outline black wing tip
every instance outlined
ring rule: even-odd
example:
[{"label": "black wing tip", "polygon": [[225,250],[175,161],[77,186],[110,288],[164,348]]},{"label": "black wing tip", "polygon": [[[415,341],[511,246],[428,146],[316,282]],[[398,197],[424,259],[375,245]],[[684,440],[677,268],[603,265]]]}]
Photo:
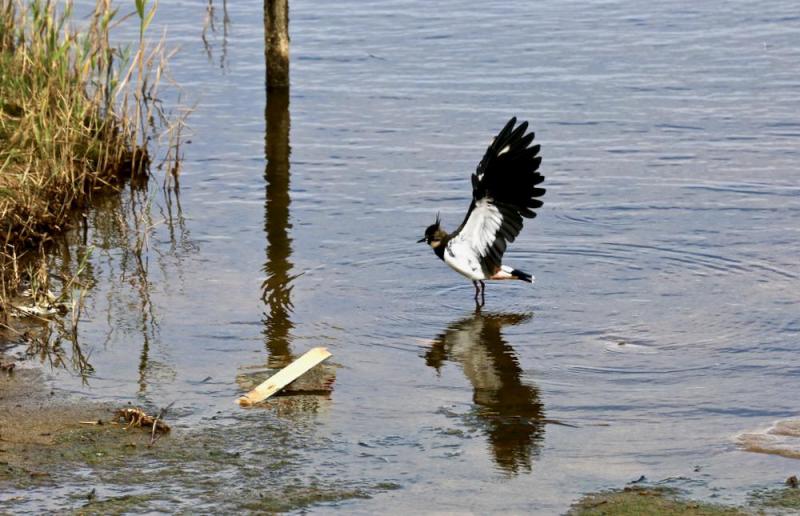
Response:
[{"label": "black wing tip", "polygon": [[534,143],[535,135],[533,131],[528,132],[529,122],[524,120],[518,123],[518,117],[512,116],[490,144],[472,177],[473,202],[488,196],[496,203],[502,203],[512,207],[520,218],[520,226],[522,218],[533,219],[536,215],[534,210],[539,208],[544,204],[536,197],[542,197],[547,190],[536,187],[544,181],[544,176],[540,174],[539,170],[542,159],[539,155],[541,145]]},{"label": "black wing tip", "polygon": [[496,157],[507,145],[515,151],[526,150],[533,141],[536,134],[532,131],[528,134],[529,123],[526,119],[517,124],[518,120],[516,116],[512,116],[494,139],[489,151],[494,151]]}]

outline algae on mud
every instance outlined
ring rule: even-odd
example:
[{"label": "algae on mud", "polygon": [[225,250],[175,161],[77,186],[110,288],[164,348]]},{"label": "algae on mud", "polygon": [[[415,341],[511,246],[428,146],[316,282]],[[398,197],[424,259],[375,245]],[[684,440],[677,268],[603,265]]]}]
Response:
[{"label": "algae on mud", "polygon": [[589,494],[574,504],[569,512],[569,516],[599,516],[604,515],[627,516],[637,516],[645,514],[656,516],[680,515],[693,516],[743,516],[747,514],[736,508],[678,499],[675,491],[661,488],[628,487],[622,490]]},{"label": "algae on mud", "polygon": [[800,513],[800,489],[791,485],[787,480],[789,487],[773,489],[762,489],[754,491],[750,495],[750,504],[754,506],[761,507],[765,509],[780,513],[780,511],[790,512],[796,514]]},{"label": "algae on mud", "polygon": [[749,496],[748,505],[740,507],[685,499],[681,497],[679,492],[673,489],[658,487],[630,486],[620,490],[612,490],[589,494],[573,504],[567,516],[599,516],[603,515],[616,516],[636,516],[645,514],[653,516],[739,516],[773,514],[797,514],[800,510],[800,490],[793,488],[765,489],[753,491]]},{"label": "algae on mud", "polygon": [[[81,402],[77,403],[65,400],[55,401],[55,392],[44,388],[42,373],[32,369],[17,369],[12,375],[0,375],[0,460],[6,468],[0,478],[0,482],[11,482],[16,485],[32,483],[37,477],[36,473],[46,472],[46,476],[38,475],[39,481],[53,474],[49,464],[54,458],[67,459],[72,453],[71,447],[64,445],[66,436],[85,430],[78,421],[87,420],[107,419],[113,413],[108,405]],[[87,441],[84,436],[77,440]]]}]

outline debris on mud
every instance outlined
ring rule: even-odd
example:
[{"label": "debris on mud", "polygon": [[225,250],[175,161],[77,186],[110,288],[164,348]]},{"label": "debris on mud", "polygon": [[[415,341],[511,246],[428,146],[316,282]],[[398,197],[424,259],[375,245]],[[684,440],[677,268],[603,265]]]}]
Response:
[{"label": "debris on mud", "polygon": [[46,317],[58,315],[64,316],[69,311],[65,303],[59,302],[57,297],[51,291],[46,291],[37,295],[29,290],[22,292],[22,299],[30,301],[26,303],[21,303],[11,304],[11,315],[18,318],[31,317]]},{"label": "debris on mud", "polygon": [[168,433],[172,429],[162,420],[160,416],[153,416],[149,415],[141,409],[135,408],[127,408],[118,410],[115,415],[115,421],[124,420],[127,424],[126,428],[138,427],[150,430],[154,433]]}]

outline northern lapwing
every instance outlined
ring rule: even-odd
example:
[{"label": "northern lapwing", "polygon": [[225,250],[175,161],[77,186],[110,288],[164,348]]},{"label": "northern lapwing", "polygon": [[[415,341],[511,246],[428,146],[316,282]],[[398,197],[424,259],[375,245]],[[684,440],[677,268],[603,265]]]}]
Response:
[{"label": "northern lapwing", "polygon": [[534,279],[532,275],[502,264],[502,258],[509,242],[513,242],[523,227],[523,218],[533,218],[537,215],[533,210],[542,206],[541,198],[547,190],[537,187],[545,178],[538,171],[541,161],[539,144],[530,146],[534,139],[534,132],[526,134],[528,123],[523,122],[517,126],[514,116],[493,140],[472,177],[472,201],[463,222],[453,233],[449,234],[442,228],[438,213],[434,224],[425,229],[425,235],[418,243],[425,242],[432,247],[435,254],[454,270],[473,281],[476,303],[484,304],[485,280],[520,280],[533,283]]}]

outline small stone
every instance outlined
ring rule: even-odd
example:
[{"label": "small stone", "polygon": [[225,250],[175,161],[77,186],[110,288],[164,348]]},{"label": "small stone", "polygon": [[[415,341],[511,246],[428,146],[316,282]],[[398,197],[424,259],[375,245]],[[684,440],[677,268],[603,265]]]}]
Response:
[{"label": "small stone", "polygon": [[793,476],[788,477],[785,483],[791,488],[796,488],[800,485],[800,481],[798,481],[798,477],[795,475],[791,475]]}]

